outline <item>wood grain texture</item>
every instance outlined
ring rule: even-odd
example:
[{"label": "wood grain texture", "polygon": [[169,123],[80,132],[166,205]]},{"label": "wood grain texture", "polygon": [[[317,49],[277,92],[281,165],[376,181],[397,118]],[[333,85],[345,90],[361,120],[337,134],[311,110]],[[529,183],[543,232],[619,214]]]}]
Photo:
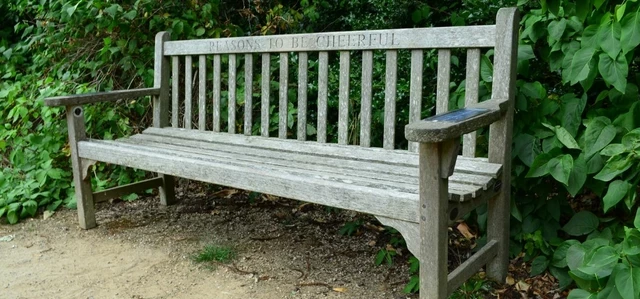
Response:
[{"label": "wood grain texture", "polygon": [[179,75],[180,60],[178,56],[172,56],[172,69],[171,82],[172,86],[171,91],[172,100],[171,109],[171,119],[172,127],[177,128],[179,127],[179,116],[180,112],[179,101]]},{"label": "wood grain texture", "polygon": [[229,58],[228,88],[228,133],[232,134],[236,134],[236,99],[237,67],[237,56],[234,54],[230,54],[228,58]]},{"label": "wood grain texture", "polygon": [[207,39],[196,40],[174,41],[166,43],[164,55],[189,55],[235,53],[295,52],[316,51],[357,50],[419,49],[432,48],[460,48],[473,47],[478,48],[493,47],[495,43],[495,26],[491,25],[484,26],[469,26],[426,28],[380,30],[302,34]]},{"label": "wood grain texture", "polygon": [[123,90],[104,92],[99,92],[64,96],[52,97],[45,99],[45,104],[50,107],[57,106],[72,106],[96,103],[100,102],[115,101],[123,99],[127,99],[148,96],[155,96],[159,95],[161,91],[160,88],[142,88],[140,89]]},{"label": "wood grain texture", "polygon": [[470,278],[478,272],[481,268],[483,266],[493,259],[497,255],[498,242],[494,240],[490,240],[484,246],[448,275],[448,287],[447,296],[449,296],[459,287]]},{"label": "wood grain texture", "polygon": [[300,52],[298,62],[298,110],[297,133],[297,139],[302,141],[306,140],[307,126],[307,101],[308,67],[308,54],[305,52]]},{"label": "wood grain texture", "polygon": [[[423,69],[423,65],[424,55],[423,50],[411,50],[411,68],[410,91],[409,123],[412,123],[421,120],[422,104]],[[409,142],[409,151],[416,152],[418,151],[418,143],[414,142]]]},{"label": "wood grain texture", "polygon": [[287,139],[288,117],[288,68],[289,62],[288,53],[280,53],[280,67],[279,90],[279,124],[278,137],[282,139]]},{"label": "wood grain texture", "polygon": [[192,91],[193,75],[192,66],[193,62],[192,60],[192,56],[185,56],[185,97],[184,101],[185,105],[184,120],[184,128],[188,129],[192,129],[192,123],[193,119],[192,112],[193,102],[192,104],[193,96]]},{"label": "wood grain texture", "polygon": [[[465,106],[469,106],[478,103],[479,97],[480,64],[481,54],[480,49],[475,48],[467,50],[467,58],[465,88]],[[477,137],[476,132],[472,132],[463,136],[463,156],[474,157],[476,152]]]},{"label": "wood grain texture", "polygon": [[371,143],[371,129],[372,107],[372,93],[373,59],[373,51],[363,51],[362,53],[361,98],[360,125],[360,146],[369,147]]},{"label": "wood grain texture", "polygon": [[221,83],[222,79],[221,74],[221,59],[220,55],[214,55],[213,64],[213,92],[212,90],[213,98],[213,132],[221,132]]},{"label": "wood grain texture", "polygon": [[440,49],[438,52],[438,61],[437,84],[436,109],[436,114],[441,114],[447,112],[449,109],[450,80],[451,56],[451,50],[447,49]]},{"label": "wood grain texture", "polygon": [[252,102],[253,92],[253,54],[245,54],[245,78],[244,99],[245,103],[244,110],[244,135],[252,135],[252,126],[253,122],[252,118],[253,100]]},{"label": "wood grain texture", "polygon": [[198,84],[199,82],[198,89],[198,122],[198,129],[203,131],[206,130],[206,78],[207,71],[206,70],[206,56],[200,54],[198,66],[199,68],[198,75],[199,73]]},{"label": "wood grain texture", "polygon": [[68,130],[68,134],[71,156],[73,179],[75,190],[75,195],[77,202],[77,210],[80,228],[87,229],[96,227],[95,209],[92,192],[90,176],[84,177],[83,170],[86,160],[81,158],[79,154],[78,143],[87,139],[86,134],[84,118],[84,112],[82,106],[68,106],[66,110],[66,114]]},{"label": "wood grain texture", "polygon": [[262,75],[261,90],[262,94],[261,103],[261,136],[268,137],[269,135],[269,126],[270,92],[270,64],[271,58],[269,53],[263,53],[262,56]]},{"label": "wood grain texture", "polygon": [[169,111],[170,89],[169,83],[170,77],[170,59],[162,54],[164,49],[165,42],[170,40],[170,34],[167,32],[161,32],[156,35],[155,41],[154,62],[154,88],[159,88],[160,90],[158,95],[153,96],[153,127],[165,127],[169,125]]},{"label": "wood grain texture", "polygon": [[322,143],[326,143],[327,139],[327,109],[328,87],[328,52],[319,52],[318,77],[318,107],[317,134],[317,142]]},{"label": "wood grain texture", "polygon": [[395,149],[395,131],[396,109],[396,96],[397,74],[397,51],[393,50],[386,51],[386,62],[385,87],[384,133],[383,146],[386,149]]},{"label": "wood grain texture", "polygon": [[338,143],[344,145],[348,143],[348,135],[349,113],[349,89],[350,67],[350,53],[347,51],[340,51],[340,62],[339,85],[339,103],[338,126]]},{"label": "wood grain texture", "polygon": [[153,188],[158,187],[163,185],[164,181],[162,177],[153,178],[129,184],[108,189],[99,191],[93,193],[94,202],[97,203],[107,201],[111,199],[116,198],[133,193],[137,193]]}]

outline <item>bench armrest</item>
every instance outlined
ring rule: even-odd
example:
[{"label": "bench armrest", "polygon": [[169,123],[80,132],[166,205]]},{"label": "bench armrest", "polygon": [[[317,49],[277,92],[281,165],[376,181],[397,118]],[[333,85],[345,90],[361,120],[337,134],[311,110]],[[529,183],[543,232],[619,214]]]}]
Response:
[{"label": "bench armrest", "polygon": [[160,88],[143,88],[139,89],[123,90],[104,92],[100,92],[63,96],[53,97],[45,99],[46,106],[72,106],[95,103],[99,102],[114,101],[122,99],[134,98],[146,96],[154,96],[160,94]]},{"label": "bench armrest", "polygon": [[507,110],[508,100],[503,100],[494,99],[471,105],[465,108],[437,115],[409,124],[405,128],[405,137],[409,141],[424,143],[435,143],[458,137],[477,130],[494,122],[500,119]]}]

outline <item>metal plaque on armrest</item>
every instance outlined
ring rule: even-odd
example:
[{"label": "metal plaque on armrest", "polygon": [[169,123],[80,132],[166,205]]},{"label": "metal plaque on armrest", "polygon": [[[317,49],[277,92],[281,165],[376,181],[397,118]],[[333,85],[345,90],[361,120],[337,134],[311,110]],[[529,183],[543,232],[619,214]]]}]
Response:
[{"label": "metal plaque on armrest", "polygon": [[430,117],[425,119],[425,121],[440,122],[450,122],[454,123],[469,119],[489,111],[489,109],[485,109],[475,108],[473,109],[463,108],[456,110],[452,111],[442,114]]}]

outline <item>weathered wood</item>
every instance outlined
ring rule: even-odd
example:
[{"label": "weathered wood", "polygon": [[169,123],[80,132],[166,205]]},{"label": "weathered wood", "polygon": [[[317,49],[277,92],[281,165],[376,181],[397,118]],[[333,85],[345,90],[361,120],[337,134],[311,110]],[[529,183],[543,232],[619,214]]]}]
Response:
[{"label": "weathered wood", "polygon": [[228,58],[229,59],[228,88],[228,133],[235,134],[236,130],[236,82],[237,58],[235,54],[230,54]]},{"label": "weathered wood", "polygon": [[[167,128],[159,129],[147,128],[143,135],[149,135],[164,136],[201,141],[217,144],[228,144],[249,147],[270,149],[276,151],[301,154],[316,153],[322,156],[382,163],[392,166],[396,164],[415,168],[418,164],[418,155],[404,150],[386,150],[379,148],[368,148],[330,144],[323,144],[311,142],[303,142],[295,140],[284,140],[254,136],[218,134],[211,134],[204,132]],[[456,172],[491,176],[496,179],[501,173],[502,165],[489,163],[483,158],[469,158],[459,156],[455,167]]]},{"label": "weathered wood", "polygon": [[[480,49],[469,49],[467,52],[467,61],[465,87],[465,106],[469,106],[478,103],[479,91],[480,67],[480,63],[481,53]],[[463,136],[463,155],[469,157],[474,157],[476,152],[476,143],[477,141],[476,132],[472,132]]]},{"label": "weathered wood", "polygon": [[170,63],[169,58],[163,55],[164,43],[170,39],[170,34],[167,32],[161,32],[156,35],[155,41],[154,62],[154,88],[159,88],[160,90],[159,94],[153,97],[153,127],[165,127],[169,125],[169,87]]},{"label": "weathered wood", "polygon": [[175,195],[175,180],[173,176],[165,174],[159,174],[159,177],[163,179],[163,182],[159,189],[160,204],[165,206],[175,204],[176,200]]},{"label": "weathered wood", "polygon": [[192,92],[193,75],[192,68],[192,56],[185,56],[185,97],[184,104],[185,102],[184,123],[184,128],[188,129],[192,129],[192,105],[193,107],[192,101],[193,97]]},{"label": "weathered wood", "polygon": [[509,230],[510,194],[511,152],[515,91],[518,44],[519,13],[516,8],[499,9],[496,24],[496,45],[494,55],[494,69],[492,97],[506,99],[508,104],[504,118],[490,126],[489,153],[489,161],[502,164],[504,170],[501,188],[501,193],[488,203],[488,224],[487,228],[488,240],[498,240],[498,250],[496,258],[487,266],[487,277],[503,282],[507,274],[509,259]]},{"label": "weathered wood", "polygon": [[162,177],[153,178],[129,184],[95,192],[93,194],[94,202],[97,203],[106,201],[115,198],[134,193],[161,186],[163,185],[164,181]]},{"label": "weathered wood", "polygon": [[385,94],[384,129],[383,147],[386,149],[395,149],[395,129],[396,107],[396,96],[397,74],[397,51],[393,50],[389,50],[386,54]]},{"label": "weathered wood", "polygon": [[68,106],[66,112],[67,123],[72,166],[73,177],[79,222],[80,227],[84,229],[88,229],[96,227],[95,210],[91,187],[91,180],[89,176],[83,177],[83,165],[87,160],[80,158],[78,146],[79,142],[86,140],[86,134],[83,108],[80,106]]},{"label": "weathered wood", "polygon": [[104,92],[99,92],[64,96],[52,97],[45,99],[45,104],[50,107],[57,106],[72,106],[102,102],[113,101],[148,96],[155,96],[159,95],[161,91],[160,88],[143,88],[139,89],[123,90]]},{"label": "weathered wood", "polygon": [[448,287],[447,296],[451,295],[453,292],[467,280],[477,273],[480,269],[483,266],[493,259],[496,256],[498,247],[498,242],[494,240],[490,240],[484,246],[448,275]]},{"label": "weathered wood", "polygon": [[172,127],[177,128],[179,127],[179,116],[180,112],[179,103],[179,73],[180,61],[178,56],[172,56],[172,71],[171,80],[172,86],[171,91],[172,95],[171,114],[171,119]]},{"label": "weathered wood", "polygon": [[420,262],[420,281],[421,299],[445,299],[448,293],[447,287],[448,261],[447,251],[448,247],[447,221],[448,197],[448,180],[442,177],[441,160],[450,154],[444,151],[441,143],[421,143],[419,147],[419,163],[420,181],[419,188],[420,242],[420,254],[418,258]]},{"label": "weathered wood", "polygon": [[[412,50],[411,55],[411,68],[410,91],[409,123],[412,123],[421,120],[422,104],[423,69],[423,61],[424,57],[423,50]],[[409,150],[413,152],[418,152],[418,143],[414,142],[409,142]]]},{"label": "weathered wood", "polygon": [[441,114],[447,112],[449,109],[450,80],[451,54],[451,50],[447,49],[440,49],[438,52],[438,61],[437,84],[436,109],[436,114]]},{"label": "weathered wood", "polygon": [[318,104],[317,137],[317,142],[322,143],[326,143],[327,133],[327,108],[328,86],[328,52],[319,52],[318,77]]},{"label": "weathered wood", "polygon": [[307,126],[307,95],[308,73],[308,54],[305,52],[300,52],[298,62],[298,114],[297,135],[297,139],[302,141],[306,140]]},{"label": "weathered wood", "polygon": [[348,134],[349,112],[349,89],[350,67],[350,53],[347,51],[340,51],[340,63],[339,86],[339,104],[338,127],[338,143],[344,145],[348,143]]},{"label": "weathered wood", "polygon": [[213,64],[213,126],[213,132],[221,132],[221,83],[222,79],[221,74],[221,59],[220,55],[214,55]]},{"label": "weathered wood", "polygon": [[282,139],[287,139],[288,115],[288,53],[280,53],[280,67],[279,90],[279,124],[278,137]]},{"label": "weathered wood", "polygon": [[392,227],[401,233],[406,243],[408,250],[415,256],[420,256],[420,226],[415,223],[400,220],[386,217],[382,216],[376,216],[380,223],[386,226]]},{"label": "weathered wood", "polygon": [[244,116],[244,135],[252,135],[252,115],[253,103],[252,99],[253,95],[253,54],[245,54],[245,82],[244,97],[245,101]]},{"label": "weathered wood", "polygon": [[206,73],[207,75],[206,68],[206,56],[200,54],[199,59],[199,72],[198,70],[199,76],[199,85],[198,92],[199,96],[198,100],[199,102],[199,106],[198,129],[203,131],[206,130]]},{"label": "weathered wood", "polygon": [[493,47],[495,43],[495,26],[477,26],[426,28],[360,31],[305,34],[225,38],[179,41],[172,41],[165,44],[165,55],[189,55],[235,53],[296,52],[315,51],[350,50],[403,49],[447,48],[466,48],[471,47],[478,48]]},{"label": "weathered wood", "polygon": [[371,142],[371,133],[372,101],[372,83],[373,61],[373,51],[363,51],[362,56],[362,70],[361,93],[360,129],[360,146],[369,147]]},{"label": "weathered wood", "polygon": [[262,91],[261,108],[261,136],[268,137],[269,135],[269,126],[270,92],[270,62],[271,58],[269,53],[263,53],[262,56],[262,83],[261,87]]}]

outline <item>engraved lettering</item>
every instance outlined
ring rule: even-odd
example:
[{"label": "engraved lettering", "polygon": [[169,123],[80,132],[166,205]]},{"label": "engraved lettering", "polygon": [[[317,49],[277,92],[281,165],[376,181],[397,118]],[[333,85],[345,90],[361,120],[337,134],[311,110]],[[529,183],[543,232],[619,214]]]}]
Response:
[{"label": "engraved lettering", "polygon": [[376,34],[370,34],[369,37],[369,46],[374,46],[376,45],[374,41],[378,41],[378,38],[376,38]]},{"label": "engraved lettering", "polygon": [[395,38],[395,33],[392,33],[391,35],[392,45],[395,46],[399,46],[400,44]]},{"label": "engraved lettering", "polygon": [[299,48],[300,44],[298,38],[296,37],[292,37],[292,46],[290,47],[295,48]]},{"label": "engraved lettering", "polygon": [[346,37],[345,35],[339,35],[338,38],[338,47],[343,47],[347,44],[343,43],[347,41],[345,41]]},{"label": "engraved lettering", "polygon": [[366,38],[364,34],[360,34],[359,36],[358,34],[358,47],[361,47],[365,45],[365,38]]}]

